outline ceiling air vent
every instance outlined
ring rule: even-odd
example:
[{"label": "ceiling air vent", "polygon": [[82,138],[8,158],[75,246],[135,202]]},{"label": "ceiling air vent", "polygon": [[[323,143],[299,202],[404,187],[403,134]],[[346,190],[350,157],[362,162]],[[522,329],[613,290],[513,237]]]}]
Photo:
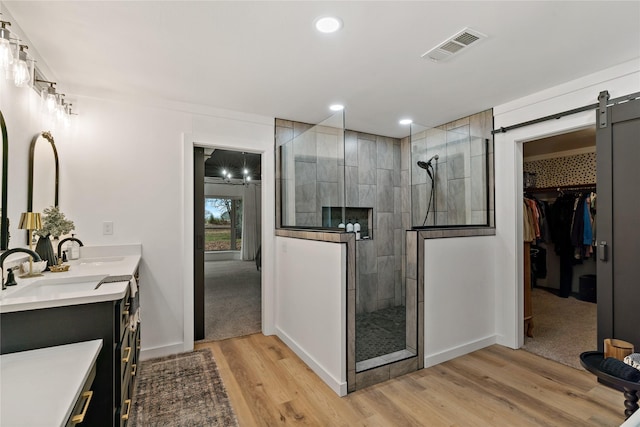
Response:
[{"label": "ceiling air vent", "polygon": [[472,44],[476,43],[482,39],[486,38],[487,36],[479,32],[469,28],[465,28],[459,32],[422,55],[423,58],[427,58],[436,62],[441,61],[461,51]]}]

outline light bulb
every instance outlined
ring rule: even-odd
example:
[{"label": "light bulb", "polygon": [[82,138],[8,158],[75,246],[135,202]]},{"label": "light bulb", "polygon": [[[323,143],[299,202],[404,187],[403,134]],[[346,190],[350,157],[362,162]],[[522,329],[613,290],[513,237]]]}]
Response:
[{"label": "light bulb", "polygon": [[243,174],[246,175],[250,172],[245,168],[244,170],[243,168]]},{"label": "light bulb", "polygon": [[14,84],[18,87],[23,87],[27,86],[30,81],[31,75],[30,77],[29,68],[27,64],[27,56],[24,50],[27,46],[21,45],[18,57],[13,66],[13,74]]},{"label": "light bulb", "polygon": [[250,181],[251,179],[250,175],[249,177],[248,175],[246,178],[247,181]]},{"label": "light bulb", "polygon": [[0,69],[6,73],[8,72],[9,68],[13,61],[13,55],[10,43],[10,34],[9,30],[5,28],[5,25],[11,25],[8,22],[0,21],[1,25],[0,30]]}]

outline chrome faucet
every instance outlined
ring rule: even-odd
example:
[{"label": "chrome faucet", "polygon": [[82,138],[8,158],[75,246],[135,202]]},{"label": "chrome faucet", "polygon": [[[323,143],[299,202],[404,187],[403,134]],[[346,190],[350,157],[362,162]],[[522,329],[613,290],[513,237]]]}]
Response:
[{"label": "chrome faucet", "polygon": [[11,254],[19,252],[23,252],[31,256],[35,262],[41,261],[41,257],[35,252],[29,249],[23,248],[14,248],[4,251],[0,256],[0,270],[2,277],[2,290],[6,289],[6,284],[4,280],[4,272],[3,265],[6,258]]},{"label": "chrome faucet", "polygon": [[77,238],[73,237],[69,237],[60,241],[58,245],[57,252],[57,257],[59,261],[61,258],[61,252],[62,246],[65,242],[70,241],[77,241],[82,248],[84,246],[82,242],[82,241]]}]

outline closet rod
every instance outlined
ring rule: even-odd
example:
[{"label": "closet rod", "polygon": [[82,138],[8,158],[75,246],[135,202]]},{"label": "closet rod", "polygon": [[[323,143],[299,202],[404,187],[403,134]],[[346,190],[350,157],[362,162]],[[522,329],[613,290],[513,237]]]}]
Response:
[{"label": "closet rod", "polygon": [[[505,127],[494,129],[491,133],[494,135],[500,133],[505,133],[511,130],[555,119],[559,119],[566,116],[574,114],[599,108],[600,106],[600,102],[573,109],[550,115],[524,122]],[[606,101],[606,105],[607,107],[640,98],[640,92],[636,92],[628,95]],[[603,91],[600,96],[608,97],[608,91]]]},{"label": "closet rod", "polygon": [[592,184],[582,184],[570,185],[547,187],[540,187],[523,189],[525,193],[533,193],[556,192],[569,191],[573,191],[596,190],[596,184],[594,183]]}]

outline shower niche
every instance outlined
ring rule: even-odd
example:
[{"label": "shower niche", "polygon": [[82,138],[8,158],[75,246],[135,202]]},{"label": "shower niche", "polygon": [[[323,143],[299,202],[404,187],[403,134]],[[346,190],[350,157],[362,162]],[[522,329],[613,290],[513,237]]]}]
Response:
[{"label": "shower niche", "polygon": [[338,228],[342,223],[346,226],[349,222],[353,224],[357,222],[360,226],[360,235],[362,240],[373,239],[372,228],[373,208],[361,207],[322,207],[322,222],[326,227],[333,228]]}]

